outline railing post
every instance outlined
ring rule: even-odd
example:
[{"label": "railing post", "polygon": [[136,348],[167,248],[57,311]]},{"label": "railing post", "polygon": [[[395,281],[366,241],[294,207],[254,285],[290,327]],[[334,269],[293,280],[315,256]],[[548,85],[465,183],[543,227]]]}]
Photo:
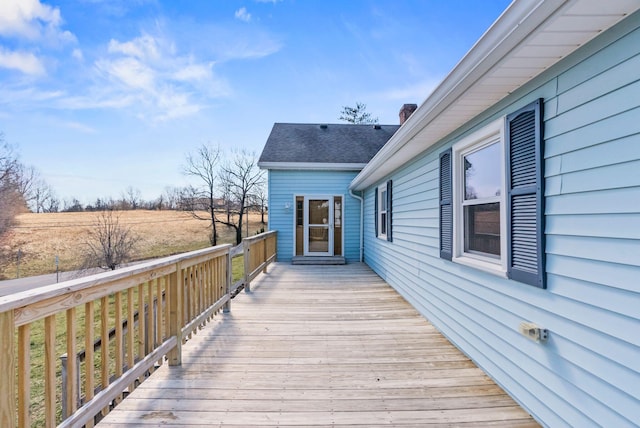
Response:
[{"label": "railing post", "polygon": [[223,313],[229,313],[231,309],[231,299],[229,295],[230,293],[230,289],[233,279],[232,271],[232,267],[233,259],[231,254],[231,250],[229,250],[226,255],[226,267],[225,290],[225,295],[229,296],[229,297],[223,308]]},{"label": "railing post", "polygon": [[263,240],[263,258],[262,263],[264,264],[263,273],[267,274],[267,263],[268,257],[267,248],[267,243],[268,237],[264,237]]},{"label": "railing post", "polygon": [[250,275],[251,271],[250,248],[251,245],[249,240],[244,240],[242,241],[244,253],[244,279],[245,287],[244,289],[247,294],[251,291],[250,286]]},{"label": "railing post", "polygon": [[182,328],[183,312],[183,295],[184,277],[181,268],[180,263],[176,263],[176,272],[170,276],[169,299],[170,310],[169,329],[169,334],[176,337],[176,346],[168,355],[168,361],[170,366],[181,366]]},{"label": "railing post", "polygon": [[3,355],[0,359],[0,390],[0,426],[5,427],[16,427],[16,402],[15,383],[16,379],[15,366],[15,346],[14,339],[15,333],[14,314],[14,310],[9,310],[0,314],[0,355]]}]

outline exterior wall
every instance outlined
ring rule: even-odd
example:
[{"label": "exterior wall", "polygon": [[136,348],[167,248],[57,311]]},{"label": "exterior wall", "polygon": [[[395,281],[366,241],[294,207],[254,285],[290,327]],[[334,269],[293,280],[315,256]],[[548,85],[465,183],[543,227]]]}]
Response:
[{"label": "exterior wall", "polygon": [[[358,173],[357,171],[314,171],[292,170],[268,170],[269,203],[269,217],[268,222],[269,230],[278,230],[277,257],[279,261],[290,261],[294,251],[294,235],[295,195],[342,195],[344,199],[344,256],[348,262],[358,262],[360,257],[360,201],[348,195],[348,185]],[[284,208],[288,202],[290,209]]]},{"label": "exterior wall", "polygon": [[[374,188],[365,191],[365,261],[529,411],[538,421],[548,426],[637,426],[640,422],[640,194],[640,13],[636,13],[551,69],[459,131],[389,177],[393,180],[393,243],[374,237]],[[439,258],[438,155],[465,135],[539,98],[545,101],[545,152],[547,289],[539,289]],[[517,333],[520,321],[532,321],[550,330],[550,338],[546,344],[538,344]]]}]

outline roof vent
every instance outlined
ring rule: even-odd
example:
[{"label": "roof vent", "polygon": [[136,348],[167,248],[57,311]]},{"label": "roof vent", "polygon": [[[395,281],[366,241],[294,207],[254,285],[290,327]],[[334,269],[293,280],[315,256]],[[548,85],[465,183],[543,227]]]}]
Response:
[{"label": "roof vent", "polygon": [[381,126],[379,124],[375,124],[374,123],[373,128],[377,130],[381,129]]},{"label": "roof vent", "polygon": [[328,125],[326,124],[321,124],[320,127],[322,129],[327,129]]}]

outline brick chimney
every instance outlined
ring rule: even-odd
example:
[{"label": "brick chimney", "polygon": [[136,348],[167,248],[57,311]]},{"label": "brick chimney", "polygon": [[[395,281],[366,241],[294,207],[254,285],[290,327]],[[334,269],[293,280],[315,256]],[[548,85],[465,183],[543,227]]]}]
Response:
[{"label": "brick chimney", "polygon": [[401,125],[410,117],[417,108],[417,104],[404,104],[400,110],[399,114],[400,124]]}]

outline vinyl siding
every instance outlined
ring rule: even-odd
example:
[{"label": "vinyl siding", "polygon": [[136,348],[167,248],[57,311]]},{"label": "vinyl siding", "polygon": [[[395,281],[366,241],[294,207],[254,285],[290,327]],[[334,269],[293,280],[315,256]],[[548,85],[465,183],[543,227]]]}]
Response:
[{"label": "vinyl siding", "polygon": [[[278,230],[277,257],[279,261],[290,261],[294,251],[294,235],[295,195],[341,195],[344,199],[344,251],[347,262],[358,262],[360,255],[360,201],[348,195],[348,185],[358,173],[354,171],[314,171],[292,170],[268,170],[269,208],[269,230]],[[288,202],[290,209],[284,209]]]},{"label": "vinyl siding", "polygon": [[[375,238],[373,224],[373,187],[365,190],[365,261],[529,411],[539,421],[547,426],[636,426],[640,425],[640,218],[640,16],[637,12],[510,96],[442,142],[390,176],[394,183],[393,244]],[[438,178],[439,154],[467,134],[539,98],[545,99],[545,175],[547,286],[545,291],[439,258],[438,205]],[[550,330],[548,343],[536,344],[517,333],[521,321],[532,321]]]}]

